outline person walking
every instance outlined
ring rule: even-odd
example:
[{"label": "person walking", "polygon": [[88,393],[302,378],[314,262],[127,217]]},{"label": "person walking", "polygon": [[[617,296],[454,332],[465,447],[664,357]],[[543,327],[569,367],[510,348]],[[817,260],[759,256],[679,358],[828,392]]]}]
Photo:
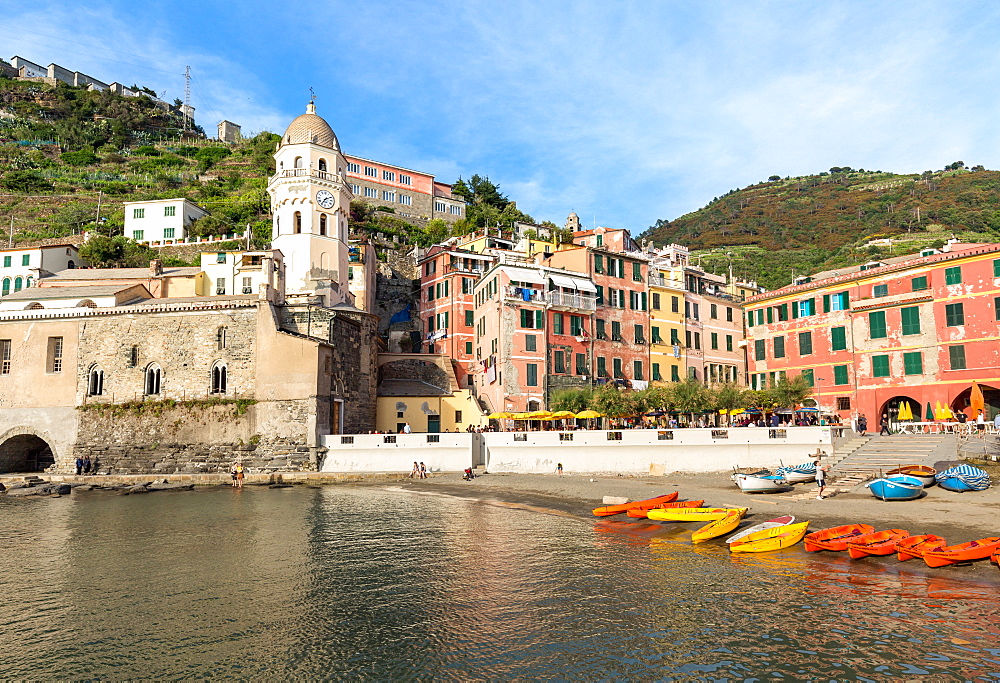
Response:
[{"label": "person walking", "polygon": [[864,437],[866,434],[868,425],[866,416],[862,414],[858,417],[857,424],[857,430],[860,436]]},{"label": "person walking", "polygon": [[410,434],[412,431],[411,427],[408,422],[405,422],[402,431],[403,434]]},{"label": "person walking", "polygon": [[889,425],[889,420],[887,415],[883,415],[880,422],[880,431],[879,435],[891,435],[891,431]]},{"label": "person walking", "polygon": [[821,464],[820,460],[816,460],[814,463],[816,471],[816,481],[818,488],[818,492],[817,499],[821,500],[824,499],[823,493],[825,488],[825,485],[827,468]]}]

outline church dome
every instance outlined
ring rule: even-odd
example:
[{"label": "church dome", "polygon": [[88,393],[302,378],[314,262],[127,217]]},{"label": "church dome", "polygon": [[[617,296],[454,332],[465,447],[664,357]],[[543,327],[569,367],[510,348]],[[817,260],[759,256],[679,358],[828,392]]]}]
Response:
[{"label": "church dome", "polygon": [[336,150],[340,149],[338,140],[333,130],[325,120],[315,113],[315,105],[311,103],[307,107],[307,111],[293,120],[286,130],[282,138],[282,144],[311,143],[324,147]]}]

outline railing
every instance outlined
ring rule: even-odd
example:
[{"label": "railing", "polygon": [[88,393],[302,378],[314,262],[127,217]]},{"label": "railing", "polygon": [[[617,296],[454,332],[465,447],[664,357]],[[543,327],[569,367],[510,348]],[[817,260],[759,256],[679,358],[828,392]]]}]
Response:
[{"label": "railing", "polygon": [[300,177],[312,177],[327,180],[338,180],[339,176],[336,173],[308,168],[297,168],[295,169],[285,169],[280,171],[273,176],[272,180],[279,178]]},{"label": "railing", "polygon": [[200,237],[174,238],[167,238],[160,241],[136,240],[139,243],[154,248],[191,244],[207,244],[232,241],[244,240],[243,235],[233,233],[229,234]]},{"label": "railing", "polygon": [[662,277],[662,276],[651,275],[647,277],[649,286],[655,286],[675,289],[682,292],[685,288],[683,282]]},{"label": "railing", "polygon": [[556,291],[547,291],[538,289],[515,287],[508,286],[504,288],[504,295],[506,299],[528,303],[546,303],[550,305],[591,311],[596,310],[596,299],[591,296],[579,294],[568,294]]}]

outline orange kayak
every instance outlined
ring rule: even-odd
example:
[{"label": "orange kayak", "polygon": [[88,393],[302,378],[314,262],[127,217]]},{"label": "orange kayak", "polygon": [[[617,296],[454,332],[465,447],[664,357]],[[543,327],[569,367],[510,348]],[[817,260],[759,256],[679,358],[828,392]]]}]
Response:
[{"label": "orange kayak", "polygon": [[962,562],[966,562],[988,558],[1000,550],[1000,537],[991,537],[951,546],[945,546],[929,549],[923,553],[923,558],[928,567],[940,567]]},{"label": "orange kayak", "polygon": [[641,501],[636,501],[619,505],[614,505],[595,508],[592,513],[596,516],[609,516],[624,513],[631,509],[650,509],[660,504],[669,503],[675,501],[680,494],[676,491],[672,493]]},{"label": "orange kayak", "polygon": [[946,543],[944,538],[933,534],[923,534],[905,538],[899,541],[896,545],[897,560],[901,561],[905,561],[916,558],[921,559],[925,551],[929,549],[944,546]]},{"label": "orange kayak", "polygon": [[892,554],[895,550],[898,542],[910,536],[908,531],[900,529],[889,529],[889,530],[877,532],[854,538],[847,543],[847,551],[852,559],[859,559],[869,556],[883,556]]},{"label": "orange kayak", "polygon": [[630,517],[635,518],[647,518],[649,510],[654,509],[689,508],[695,508],[700,507],[704,504],[704,500],[699,500],[695,501],[682,501],[658,504],[653,508],[646,509],[642,508],[630,509],[625,513]]},{"label": "orange kayak", "polygon": [[865,524],[849,524],[817,531],[806,535],[804,539],[804,544],[806,551],[813,552],[821,550],[840,551],[846,550],[848,542],[858,537],[875,532],[873,526]]}]

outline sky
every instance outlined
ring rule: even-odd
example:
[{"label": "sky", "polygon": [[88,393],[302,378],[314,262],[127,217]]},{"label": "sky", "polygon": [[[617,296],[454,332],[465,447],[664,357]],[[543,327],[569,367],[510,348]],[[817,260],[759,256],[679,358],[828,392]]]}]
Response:
[{"label": "sky", "polygon": [[671,220],[699,208],[726,192],[770,177],[812,174],[837,166],[901,172],[931,171],[958,160],[1000,169],[1000,49],[1000,2],[949,2],[676,1],[507,0],[503,2],[382,0],[263,2],[70,0],[0,1],[0,55],[76,69],[104,81],[147,86],[169,100],[184,97],[184,68],[190,66],[196,119],[210,135],[221,118],[240,124],[244,132],[281,131],[304,109],[313,88],[318,112],[330,123],[347,153],[433,174],[445,183],[474,174],[490,177],[527,214],[562,225],[571,210],[586,223],[641,232],[659,219]]}]

